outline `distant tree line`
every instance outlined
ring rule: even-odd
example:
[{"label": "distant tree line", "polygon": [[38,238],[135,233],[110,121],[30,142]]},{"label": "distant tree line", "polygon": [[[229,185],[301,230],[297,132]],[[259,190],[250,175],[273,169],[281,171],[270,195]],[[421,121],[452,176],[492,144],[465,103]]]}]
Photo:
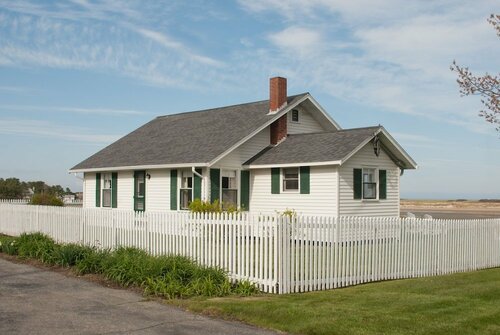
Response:
[{"label": "distant tree line", "polygon": [[66,194],[74,194],[69,188],[64,188],[59,185],[55,185],[51,186],[42,181],[29,181],[27,182],[21,181],[17,178],[8,178],[6,179],[0,178],[0,199],[21,199],[34,196],[40,194],[44,194],[56,197],[61,197]]}]

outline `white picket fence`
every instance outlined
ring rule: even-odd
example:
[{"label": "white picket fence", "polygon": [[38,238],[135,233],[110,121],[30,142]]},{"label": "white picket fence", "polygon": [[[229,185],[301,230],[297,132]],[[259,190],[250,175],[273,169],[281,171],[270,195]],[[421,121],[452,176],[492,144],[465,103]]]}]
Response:
[{"label": "white picket fence", "polygon": [[181,212],[141,212],[3,204],[0,203],[0,233],[18,235],[24,232],[42,232],[61,242],[83,243],[103,248],[114,248],[118,246],[132,246],[144,249],[153,255],[168,254],[178,254],[191,257],[201,264],[224,268],[233,280],[247,279],[255,283],[263,292],[278,293],[302,292],[328,289],[375,281],[438,275],[500,266],[500,219],[464,220],[428,220],[422,219],[343,217],[299,217],[291,219],[279,216],[211,214],[204,215]]},{"label": "white picket fence", "polygon": [[30,201],[27,199],[0,199],[0,203],[9,204],[28,204]]}]

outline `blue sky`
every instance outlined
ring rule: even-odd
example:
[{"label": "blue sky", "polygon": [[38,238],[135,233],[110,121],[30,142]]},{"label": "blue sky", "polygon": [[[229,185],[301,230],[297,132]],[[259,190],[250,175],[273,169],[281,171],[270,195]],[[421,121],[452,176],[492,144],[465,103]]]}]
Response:
[{"label": "blue sky", "polygon": [[498,1],[445,1],[415,1],[383,0],[377,1],[293,0],[215,1],[57,1],[0,1],[0,178],[17,177],[24,180],[40,180],[81,191],[81,182],[66,170],[156,116],[258,100],[268,99],[268,78],[278,75],[287,77],[289,95],[309,91],[343,128],[383,124],[419,164],[419,170],[406,172],[402,178],[401,195],[405,198],[500,198],[500,138],[493,128],[476,115],[481,106],[479,97],[460,97],[454,74],[448,68],[454,59],[478,73],[497,72],[500,67],[500,42],[486,19],[490,13],[500,12]]}]

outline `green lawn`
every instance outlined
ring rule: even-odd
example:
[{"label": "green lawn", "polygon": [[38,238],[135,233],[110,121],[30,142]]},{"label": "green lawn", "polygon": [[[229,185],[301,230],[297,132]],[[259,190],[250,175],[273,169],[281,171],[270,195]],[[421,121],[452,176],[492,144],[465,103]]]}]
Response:
[{"label": "green lawn", "polygon": [[281,295],[263,295],[246,298],[202,298],[172,301],[174,303],[190,310],[231,319],[236,319],[259,326],[296,334],[500,334],[500,268],[444,276],[383,282],[327,291],[299,294]]}]

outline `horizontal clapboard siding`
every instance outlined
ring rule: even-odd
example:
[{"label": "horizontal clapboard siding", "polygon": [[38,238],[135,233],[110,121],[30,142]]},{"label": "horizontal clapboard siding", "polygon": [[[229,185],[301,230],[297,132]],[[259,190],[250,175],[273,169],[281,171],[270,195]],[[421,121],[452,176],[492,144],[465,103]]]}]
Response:
[{"label": "horizontal clapboard siding", "polygon": [[240,168],[243,163],[254,156],[265,148],[270,145],[270,127],[267,127],[261,131],[253,137],[225,157],[220,161],[216,163],[214,167],[221,168]]},{"label": "horizontal clapboard siding", "polygon": [[151,176],[150,180],[146,178],[146,207],[148,211],[163,211],[170,210],[170,170],[164,169],[159,169],[157,170],[149,170],[145,172]]},{"label": "horizontal clapboard siding", "polygon": [[288,114],[288,125],[287,123],[288,130],[288,134],[314,133],[319,132],[325,131],[321,124],[312,117],[311,113],[303,109],[299,109],[299,122],[292,122],[292,114],[290,111]]},{"label": "horizontal clapboard siding", "polygon": [[[340,216],[399,216],[399,203],[400,199],[399,188],[399,169],[382,149],[378,158],[374,153],[372,143],[369,143],[359,151],[342,165],[340,169]],[[370,167],[387,170],[387,199],[383,200],[354,200],[354,196],[353,168]]]},{"label": "horizontal clapboard siding", "polygon": [[333,166],[310,167],[310,194],[306,194],[282,192],[282,188],[280,185],[280,194],[271,194],[271,169],[257,169],[251,171],[250,203],[251,211],[257,213],[273,214],[277,211],[281,212],[287,209],[295,210],[298,214],[311,215],[337,215],[337,168]]},{"label": "horizontal clapboard siding", "polygon": [[96,198],[95,200],[96,192],[96,174],[94,173],[84,173],[84,187],[83,185],[84,192],[83,207],[86,208],[95,208],[96,206]]},{"label": "horizontal clapboard siding", "polygon": [[134,188],[134,178],[133,171],[119,171],[118,174],[118,198],[117,196],[118,201],[117,208],[125,210],[133,210],[134,208],[133,196]]}]

